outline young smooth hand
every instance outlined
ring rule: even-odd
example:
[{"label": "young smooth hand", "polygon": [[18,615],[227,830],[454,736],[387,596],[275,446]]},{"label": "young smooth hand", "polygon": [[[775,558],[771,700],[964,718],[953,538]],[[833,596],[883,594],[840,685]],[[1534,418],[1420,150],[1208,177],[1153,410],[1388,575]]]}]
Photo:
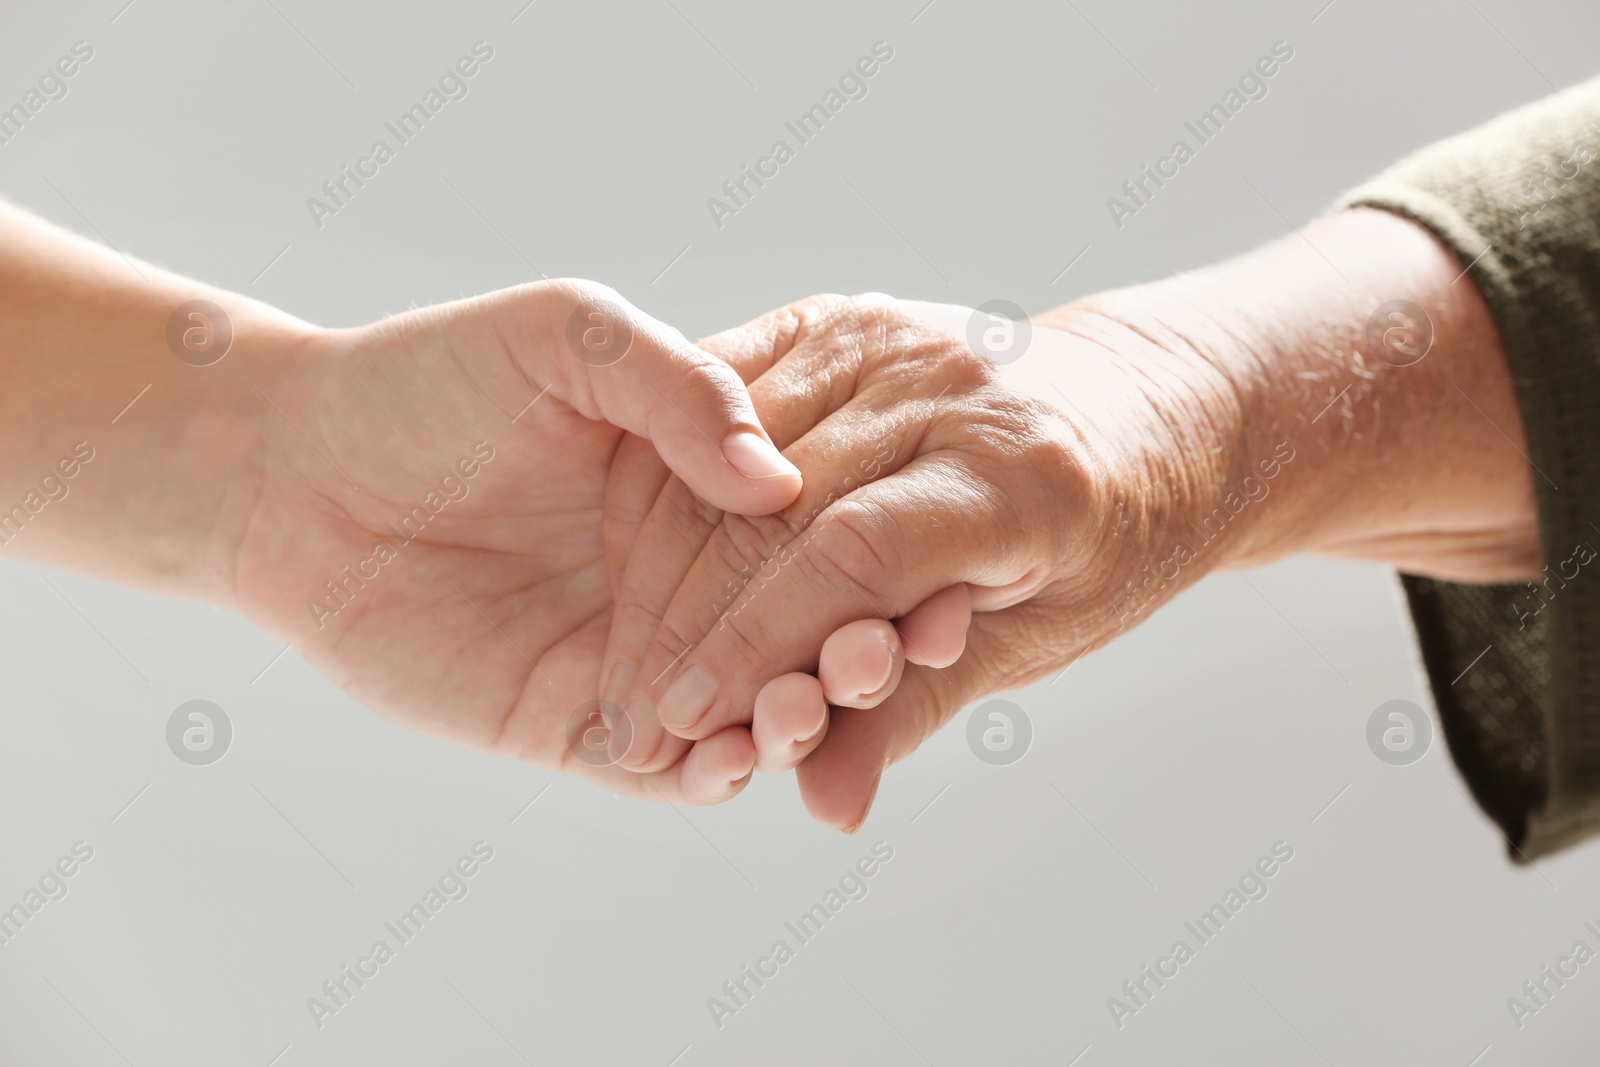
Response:
[{"label": "young smooth hand", "polygon": [[768,513],[792,501],[801,479],[765,437],[740,380],[727,367],[599,285],[556,281],[402,315],[356,331],[321,332],[295,357],[249,368],[262,438],[247,471],[248,503],[229,512],[232,604],[291,645],[364,704],[413,729],[439,738],[577,773],[633,795],[695,804],[725,799],[743,786],[755,758],[749,733],[741,725],[648,777],[612,767],[613,720],[595,714],[601,656],[613,611],[600,523],[608,471],[624,430],[643,438],[696,492],[736,512]]}]

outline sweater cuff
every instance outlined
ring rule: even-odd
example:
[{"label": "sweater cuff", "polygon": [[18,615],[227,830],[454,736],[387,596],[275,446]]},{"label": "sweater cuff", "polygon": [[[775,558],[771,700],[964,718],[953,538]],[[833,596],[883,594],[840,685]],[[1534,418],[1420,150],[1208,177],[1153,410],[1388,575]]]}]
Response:
[{"label": "sweater cuff", "polygon": [[[1430,147],[1339,199],[1336,209],[1364,206],[1386,210],[1420,223],[1451,249],[1486,300],[1505,346],[1527,431],[1545,569],[1538,583],[1474,586],[1406,576],[1404,584],[1446,741],[1477,802],[1505,833],[1511,858],[1523,864],[1600,832],[1600,577],[1595,546],[1600,546],[1600,327],[1600,157],[1600,79],[1501,117],[1483,128]],[[1564,177],[1535,187],[1530,178],[1548,179],[1554,167]],[[1587,154],[1573,175],[1566,166]]]}]

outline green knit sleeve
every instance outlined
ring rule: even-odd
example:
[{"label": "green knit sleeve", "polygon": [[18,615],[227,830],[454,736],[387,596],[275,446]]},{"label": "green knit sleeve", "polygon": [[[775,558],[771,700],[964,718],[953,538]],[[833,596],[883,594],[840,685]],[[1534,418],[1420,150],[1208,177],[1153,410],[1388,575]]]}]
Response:
[{"label": "green knit sleeve", "polygon": [[1370,206],[1398,213],[1429,228],[1452,249],[1486,298],[1506,347],[1527,429],[1545,569],[1539,582],[1519,585],[1467,586],[1406,576],[1404,583],[1446,739],[1453,757],[1483,810],[1504,830],[1513,859],[1524,863],[1600,832],[1600,559],[1594,546],[1600,546],[1600,78],[1500,116],[1482,127],[1427,147],[1340,198],[1337,207]]}]

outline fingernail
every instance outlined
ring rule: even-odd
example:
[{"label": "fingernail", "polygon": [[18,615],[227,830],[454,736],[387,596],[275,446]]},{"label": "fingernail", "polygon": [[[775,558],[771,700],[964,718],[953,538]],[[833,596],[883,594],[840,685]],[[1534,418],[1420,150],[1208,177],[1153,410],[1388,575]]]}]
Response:
[{"label": "fingernail", "polygon": [[854,835],[866,821],[870,812],[881,782],[881,771],[874,781],[867,801],[860,818],[852,825],[842,831],[847,835]]},{"label": "fingernail", "polygon": [[801,745],[809,742],[822,732],[828,723],[828,719],[826,711],[814,729],[803,737],[796,738],[793,742],[794,745]]},{"label": "fingernail", "polygon": [[851,702],[858,703],[878,695],[889,683],[893,674],[895,664],[894,653],[885,643],[885,668],[882,676],[871,688],[850,697]]},{"label": "fingernail", "polygon": [[756,433],[740,430],[731,434],[724,440],[722,448],[723,455],[732,466],[747,478],[762,479],[791,474],[799,475],[798,469],[783,456],[774,445]]},{"label": "fingernail", "polygon": [[669,729],[682,730],[695,726],[709,710],[718,693],[718,683],[708,670],[698,664],[692,664],[670,685],[659,701],[657,711],[661,723]]},{"label": "fingernail", "polygon": [[756,757],[752,751],[749,766],[737,777],[730,779],[728,787],[729,795],[733,792],[736,787],[749,780],[754,775]]},{"label": "fingernail", "polygon": [[630,687],[637,672],[637,667],[633,664],[619,660],[609,668],[601,686],[600,699],[604,702],[619,705]]},{"label": "fingernail", "polygon": [[633,696],[624,709],[624,713],[627,717],[632,730],[632,724],[649,722],[656,719],[656,711],[651,705],[647,695],[642,692]]}]

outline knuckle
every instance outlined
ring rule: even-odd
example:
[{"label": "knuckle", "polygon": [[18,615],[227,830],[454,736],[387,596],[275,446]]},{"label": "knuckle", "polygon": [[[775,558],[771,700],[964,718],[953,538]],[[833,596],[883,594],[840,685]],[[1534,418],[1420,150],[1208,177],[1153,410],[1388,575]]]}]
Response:
[{"label": "knuckle", "polygon": [[626,596],[615,605],[611,630],[616,633],[648,636],[656,632],[663,622],[662,614],[651,605],[641,600]]},{"label": "knuckle", "polygon": [[882,294],[867,293],[854,296],[829,295],[811,298],[808,318],[812,323],[831,332],[849,335],[866,332],[893,315],[894,300]]},{"label": "knuckle", "polygon": [[801,555],[825,583],[844,579],[868,597],[873,605],[895,614],[897,605],[886,605],[885,600],[900,589],[905,571],[905,558],[897,547],[895,518],[880,505],[870,500],[856,498],[841,501],[828,511],[815,527],[810,552]]},{"label": "knuckle", "polygon": [[1050,405],[1030,398],[1013,398],[1002,459],[1009,474],[1010,491],[1005,495],[1019,529],[1031,531],[1035,549],[1053,560],[1059,559],[1082,534],[1105,527],[1085,522],[1098,517],[1091,503],[1098,498],[1096,465],[1088,463],[1072,443],[1076,440]]},{"label": "knuckle", "polygon": [[971,421],[979,423],[988,417],[988,405],[996,372],[994,366],[981,357],[975,357],[963,345],[958,349],[940,342],[921,344],[911,351],[903,366],[902,375],[908,383],[917,383],[917,393],[927,395],[938,393],[943,399],[930,406],[933,412],[944,412],[942,404],[954,402],[976,408]]},{"label": "knuckle", "polygon": [[776,575],[765,575],[766,570],[781,564],[785,549],[794,538],[794,530],[785,519],[779,516],[745,516],[729,514],[723,518],[720,542],[724,562],[748,583],[759,576],[769,580]]},{"label": "knuckle", "polygon": [[865,291],[848,298],[848,302],[861,313],[877,316],[884,316],[897,312],[899,302],[887,294],[879,291]]},{"label": "knuckle", "polygon": [[1081,467],[1071,449],[1066,446],[1067,437],[1049,405],[1037,400],[1012,396],[1005,405],[1008,458],[1031,477],[1043,476],[1049,479],[1052,488],[1060,485],[1059,479],[1074,475]]},{"label": "knuckle", "polygon": [[864,334],[877,333],[887,335],[897,335],[909,327],[920,327],[920,323],[906,314],[901,302],[885,294],[877,292],[867,292],[851,297],[845,304],[846,312],[857,328]]},{"label": "knuckle", "polygon": [[850,304],[853,298],[837,293],[818,293],[799,302],[793,307],[811,317],[824,316],[831,313],[836,313]]},{"label": "knuckle", "polygon": [[984,388],[965,419],[950,420],[953,448],[966,456],[966,468],[975,476],[996,528],[1004,532],[1008,543],[1025,551],[1039,565],[1058,562],[1070,546],[1105,529],[1106,511],[1096,505],[1103,496],[1101,465],[1088,460],[1079,447],[1077,437],[1059,412],[1048,403],[1001,388]]},{"label": "knuckle", "polygon": [[879,325],[895,335],[885,346],[885,351],[893,353],[893,363],[908,386],[915,384],[920,394],[931,383],[940,395],[955,399],[989,389],[1001,381],[1001,369],[991,360],[974,352],[965,340],[925,321],[894,309],[887,309]]},{"label": "knuckle", "polygon": [[731,411],[745,395],[744,388],[731,366],[718,357],[682,349],[669,349],[661,355],[676,365],[677,386],[685,396],[710,397]]},{"label": "knuckle", "polygon": [[602,283],[580,278],[559,278],[546,283],[550,295],[570,308],[577,308],[591,302],[603,301],[615,304],[626,309],[633,307],[622,294],[610,286]]},{"label": "knuckle", "polygon": [[1039,532],[1049,538],[1057,558],[1084,538],[1099,538],[1111,523],[1111,492],[1106,469],[1085,453],[1076,435],[1052,406],[1039,401],[1031,401],[1029,430],[1019,445],[1019,465],[1035,495],[1040,513],[1048,518]]},{"label": "knuckle", "polygon": [[681,619],[670,614],[659,623],[653,643],[656,654],[666,656],[670,662],[680,661],[697,643],[696,639],[691,638]]},{"label": "knuckle", "polygon": [[717,658],[723,662],[735,662],[754,665],[759,668],[770,659],[766,630],[761,623],[761,615],[756,612],[745,613],[742,609],[722,614],[707,639],[714,637],[718,643]]}]

